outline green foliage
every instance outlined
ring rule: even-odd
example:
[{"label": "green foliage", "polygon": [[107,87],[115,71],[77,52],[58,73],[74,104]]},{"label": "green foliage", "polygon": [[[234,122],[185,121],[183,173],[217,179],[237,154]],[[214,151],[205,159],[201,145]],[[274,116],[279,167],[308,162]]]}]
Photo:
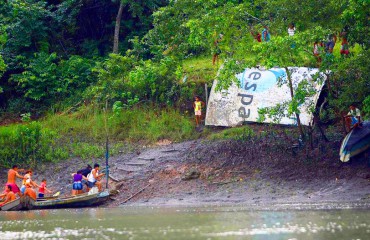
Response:
[{"label": "green foliage", "polygon": [[124,56],[112,54],[107,60],[97,66],[95,70],[98,75],[98,83],[88,89],[85,93],[86,98],[93,98],[99,101],[106,98],[116,101],[122,101],[125,106],[131,106],[139,101],[151,101],[157,103],[163,103],[172,104],[178,94],[178,86],[176,74],[178,65],[174,58],[166,57],[157,62],[149,60],[143,60],[137,61],[131,56]]},{"label": "green foliage", "polygon": [[363,102],[363,107],[364,119],[365,119],[369,120],[370,118],[370,95],[368,96],[367,96]]},{"label": "green foliage", "polygon": [[95,63],[89,59],[85,59],[79,56],[72,56],[67,60],[60,60],[56,53],[51,54],[39,53],[35,54],[35,58],[30,61],[29,65],[25,66],[25,70],[20,74],[13,74],[11,80],[17,83],[19,87],[19,91],[23,91],[26,97],[37,101],[41,101],[45,103],[54,103],[63,98],[69,97],[76,93],[76,91],[84,89],[96,80],[92,74],[92,69]]},{"label": "green foliage", "polygon": [[[162,139],[168,139],[172,141],[177,141],[195,138],[198,136],[195,131],[193,118],[189,118],[178,111],[171,108],[161,109],[155,106],[142,106],[139,108],[120,108],[120,102],[113,105],[116,110],[107,113],[108,122],[109,137],[112,142],[135,142],[140,141],[148,143],[153,143]],[[96,146],[101,146],[105,141],[105,115],[100,111],[98,111],[91,106],[87,107],[82,107],[79,111],[69,115],[52,115],[40,123],[46,128],[52,129],[59,135],[58,144],[67,148],[72,156],[86,156],[89,146],[93,149],[94,155],[98,152]]]},{"label": "green foliage", "polygon": [[369,43],[370,39],[369,34],[369,14],[370,2],[367,0],[349,0],[344,10],[340,16],[344,26],[349,26],[349,32],[348,34],[350,41],[355,42],[362,45],[363,47],[368,48]]},{"label": "green foliage", "polygon": [[161,110],[157,108],[145,107],[141,109],[125,109],[119,116],[115,115],[110,121],[111,132],[115,139],[126,140],[134,142],[138,141],[153,142],[163,139],[168,139],[173,141],[177,141],[185,139],[189,139],[195,137],[196,135],[194,131],[193,121],[184,116],[177,111],[169,108]]},{"label": "green foliage", "polygon": [[21,120],[24,122],[30,122],[31,120],[31,114],[29,113],[23,113],[25,114],[21,114]]},{"label": "green foliage", "polygon": [[105,146],[94,144],[83,142],[74,142],[70,147],[72,150],[73,156],[76,157],[80,157],[81,159],[88,160],[92,158],[101,157],[103,157],[105,152]]},{"label": "green foliage", "polygon": [[0,142],[1,146],[0,153],[1,165],[8,167],[14,164],[19,164],[25,166],[29,166],[34,167],[46,161],[55,161],[59,159],[68,157],[68,154],[61,148],[56,146],[58,136],[55,132],[43,127],[39,122],[32,122],[28,124],[5,127],[1,127],[0,132]]},{"label": "green foliage", "polygon": [[339,117],[342,111],[348,112],[349,105],[353,103],[358,105],[361,109],[361,104],[370,94],[370,71],[368,67],[370,63],[370,50],[366,49],[358,53],[347,58],[339,58],[332,64],[331,68],[333,72],[330,79],[331,83],[331,89],[329,97],[329,102],[331,107],[335,109],[337,113],[337,117]]}]

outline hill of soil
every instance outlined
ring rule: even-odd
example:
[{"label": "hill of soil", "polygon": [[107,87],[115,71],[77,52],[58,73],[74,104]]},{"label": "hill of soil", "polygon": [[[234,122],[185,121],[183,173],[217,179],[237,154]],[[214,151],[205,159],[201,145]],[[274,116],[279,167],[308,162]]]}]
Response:
[{"label": "hill of soil", "polygon": [[[110,188],[114,194],[107,206],[111,207],[124,205],[148,205],[155,206],[227,204],[263,204],[306,203],[345,202],[359,203],[363,206],[370,207],[370,169],[367,156],[363,156],[348,163],[340,163],[338,155],[340,141],[316,142],[313,149],[307,144],[303,145],[297,144],[295,139],[284,134],[240,140],[224,140],[210,141],[201,139],[179,143],[172,143],[168,141],[163,141],[152,147],[142,147],[133,152],[116,156],[110,158],[110,171],[111,177],[109,183]],[[87,162],[80,159],[71,159],[60,163],[40,166],[35,170],[34,181],[39,182],[42,178],[47,177],[49,187],[66,195],[70,194],[72,182],[71,173],[85,166]],[[104,160],[97,160],[100,164],[104,166]],[[2,176],[6,176],[5,168]]]}]

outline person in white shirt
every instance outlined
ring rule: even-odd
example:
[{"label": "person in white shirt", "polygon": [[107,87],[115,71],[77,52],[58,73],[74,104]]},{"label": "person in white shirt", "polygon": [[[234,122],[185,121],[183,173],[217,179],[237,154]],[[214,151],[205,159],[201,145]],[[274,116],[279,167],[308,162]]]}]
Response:
[{"label": "person in white shirt", "polygon": [[349,129],[349,131],[354,128],[360,126],[361,120],[361,113],[359,109],[357,108],[352,104],[350,106],[350,111],[346,114],[348,115],[344,116],[346,125],[346,129]]},{"label": "person in white shirt", "polygon": [[94,167],[91,172],[87,177],[88,181],[87,182],[88,188],[90,189],[96,185],[98,187],[99,193],[102,189],[102,186],[100,181],[101,177],[105,175],[105,173],[103,173],[99,174],[99,171],[100,165],[96,163],[95,165],[94,163]]},{"label": "person in white shirt", "polygon": [[290,23],[288,27],[288,35],[290,36],[294,36],[296,28],[295,29],[294,23]]}]

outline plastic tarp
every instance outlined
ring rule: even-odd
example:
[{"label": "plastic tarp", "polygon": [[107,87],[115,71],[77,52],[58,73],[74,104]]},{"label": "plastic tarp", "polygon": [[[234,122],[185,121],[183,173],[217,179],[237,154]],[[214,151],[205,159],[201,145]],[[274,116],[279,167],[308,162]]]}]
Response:
[{"label": "plastic tarp", "polygon": [[[286,81],[287,76],[284,68],[274,68],[267,70],[262,70],[255,68],[251,68],[244,71],[236,76],[238,80],[238,84],[234,83],[226,90],[216,91],[217,80],[214,81],[208,102],[205,124],[215,126],[235,126],[243,124],[245,122],[258,122],[259,116],[258,109],[262,108],[275,106],[279,103],[283,103],[291,100],[290,90],[288,84],[283,84],[279,86],[278,81]],[[304,80],[308,80],[315,90],[315,94],[307,98],[304,104],[299,106],[301,123],[308,126],[314,117],[310,111],[310,106],[316,106],[319,96],[325,81],[325,76],[321,74],[319,81],[313,81],[313,76],[318,73],[318,69],[314,68],[296,67],[289,67],[288,69],[291,74],[293,89],[296,89],[299,83]],[[296,115],[284,116],[277,124],[290,125],[297,125]],[[266,118],[264,122],[273,123],[273,119]]]}]

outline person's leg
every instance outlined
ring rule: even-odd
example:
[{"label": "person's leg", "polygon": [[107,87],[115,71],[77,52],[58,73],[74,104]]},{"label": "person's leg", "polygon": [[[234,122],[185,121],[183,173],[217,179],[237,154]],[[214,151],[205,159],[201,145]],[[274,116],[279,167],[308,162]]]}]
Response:
[{"label": "person's leg", "polygon": [[98,188],[99,192],[101,191],[102,185],[101,187],[101,182],[100,181],[96,181],[95,184]]},{"label": "person's leg", "polygon": [[198,127],[201,122],[201,116],[199,115],[197,115],[197,125]]},{"label": "person's leg", "polygon": [[349,132],[351,129],[351,123],[352,121],[350,117],[346,117],[345,120],[345,124],[346,132]]}]

